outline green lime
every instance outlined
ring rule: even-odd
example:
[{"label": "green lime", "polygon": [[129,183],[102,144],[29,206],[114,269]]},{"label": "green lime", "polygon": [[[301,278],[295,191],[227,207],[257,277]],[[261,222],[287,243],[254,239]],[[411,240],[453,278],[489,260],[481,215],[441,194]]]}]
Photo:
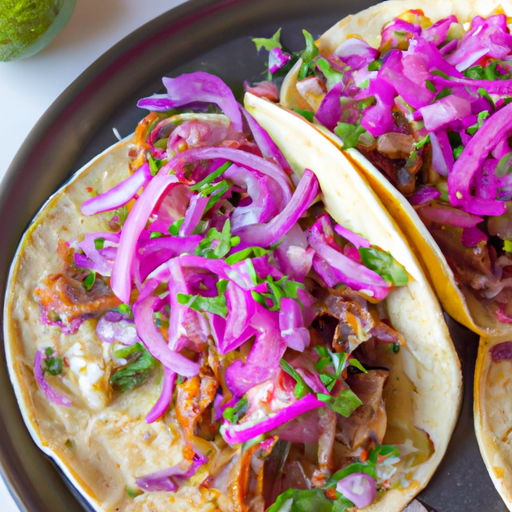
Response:
[{"label": "green lime", "polygon": [[69,20],[75,7],[76,0],[0,0],[0,61],[8,61],[30,57],[39,51],[50,42]]}]

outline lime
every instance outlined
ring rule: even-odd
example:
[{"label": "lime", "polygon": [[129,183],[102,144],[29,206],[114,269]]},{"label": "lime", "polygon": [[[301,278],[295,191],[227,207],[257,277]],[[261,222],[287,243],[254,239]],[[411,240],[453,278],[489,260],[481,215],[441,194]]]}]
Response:
[{"label": "lime", "polygon": [[39,51],[50,42],[69,20],[74,9],[76,0],[0,0],[0,61],[8,61],[30,57]]}]

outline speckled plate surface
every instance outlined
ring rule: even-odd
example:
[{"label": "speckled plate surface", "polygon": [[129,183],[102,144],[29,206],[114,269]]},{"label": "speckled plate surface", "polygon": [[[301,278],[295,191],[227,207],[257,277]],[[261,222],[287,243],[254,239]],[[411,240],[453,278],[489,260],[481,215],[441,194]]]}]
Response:
[{"label": "speckled plate surface", "polygon": [[[0,269],[0,295],[3,299],[9,266],[23,231],[45,200],[77,169],[116,141],[112,131],[113,126],[124,136],[132,132],[142,113],[135,105],[138,98],[161,90],[161,76],[174,76],[187,71],[202,70],[216,73],[232,86],[241,100],[243,79],[260,79],[266,56],[257,54],[250,37],[269,37],[281,26],[283,42],[294,51],[303,45],[301,29],[305,28],[316,37],[341,18],[365,8],[374,3],[366,0],[227,0],[191,0],[148,23],[120,42],[83,73],[58,99],[35,126],[10,167],[0,189]],[[419,497],[424,504],[438,512],[463,512],[474,511],[503,512],[507,510],[493,486],[480,456],[473,430],[472,401],[473,375],[478,337],[451,321],[449,325],[463,365],[465,392],[462,412],[445,459],[427,488]],[[21,417],[7,373],[3,348],[0,352],[0,460],[3,476],[22,512],[79,512],[89,509],[52,463],[33,443]]]}]

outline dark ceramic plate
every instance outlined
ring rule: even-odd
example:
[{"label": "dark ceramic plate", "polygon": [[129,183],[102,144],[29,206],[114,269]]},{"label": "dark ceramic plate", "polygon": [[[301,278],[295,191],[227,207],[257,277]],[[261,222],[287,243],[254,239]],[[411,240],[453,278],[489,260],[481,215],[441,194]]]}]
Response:
[{"label": "dark ceramic plate", "polygon": [[[260,79],[266,55],[257,55],[250,37],[269,37],[281,26],[284,44],[297,51],[303,43],[301,29],[305,28],[316,37],[341,18],[369,6],[372,0],[227,0],[192,0],[159,17],[128,36],[90,67],[64,92],[39,121],[19,151],[3,182],[0,197],[0,269],[0,298],[4,296],[9,265],[24,229],[46,199],[73,173],[94,156],[116,141],[111,128],[116,127],[123,136],[130,134],[143,113],[135,107],[137,99],[161,90],[161,76],[175,76],[185,71],[202,70],[217,74],[233,87],[241,100],[243,79]],[[458,347],[464,370],[465,392],[463,409],[446,457],[428,487],[420,496],[421,501],[438,512],[507,511],[491,482],[479,453],[473,430],[472,403],[472,384],[478,337],[450,321],[453,337]],[[0,349],[0,459],[4,479],[22,512],[81,512],[91,509],[69,484],[56,467],[33,443],[21,417],[7,373],[4,352]]]}]

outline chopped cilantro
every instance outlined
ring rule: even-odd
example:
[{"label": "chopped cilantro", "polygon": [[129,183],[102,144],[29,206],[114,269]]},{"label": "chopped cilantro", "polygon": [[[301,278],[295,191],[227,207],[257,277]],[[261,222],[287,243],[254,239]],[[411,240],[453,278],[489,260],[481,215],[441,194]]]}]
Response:
[{"label": "chopped cilantro", "polygon": [[396,286],[405,286],[409,281],[409,276],[402,266],[394,260],[391,254],[383,251],[375,247],[367,248],[359,247],[359,253],[364,265],[378,274],[385,280]]},{"label": "chopped cilantro", "polygon": [[345,417],[349,417],[353,411],[363,404],[354,392],[347,388],[341,391],[331,404],[332,409],[337,413]]},{"label": "chopped cilantro", "polygon": [[[267,285],[268,293],[260,293],[253,290],[251,292],[253,299],[268,310],[277,311],[281,309],[281,298],[289,298],[298,299],[298,288],[303,289],[305,288],[303,284],[290,279],[286,276],[275,282],[271,275],[261,282],[268,284]],[[268,301],[272,304],[270,306]]]},{"label": "chopped cilantro", "polygon": [[305,30],[302,31],[304,35],[306,43],[306,47],[300,55],[301,60],[302,59],[303,63],[299,71],[298,77],[299,81],[305,78],[314,71],[316,65],[313,59],[320,53],[311,34]]},{"label": "chopped cilantro", "polygon": [[437,94],[433,101],[434,102],[445,97],[452,95],[453,93],[452,89],[445,87]]},{"label": "chopped cilantro", "polygon": [[266,512],[280,512],[286,510],[292,512],[333,512],[333,506],[334,502],[326,497],[324,493],[321,489],[302,490],[294,489],[292,488],[279,495],[274,504]]},{"label": "chopped cilantro", "polygon": [[485,120],[490,115],[489,111],[483,111],[478,114],[478,116],[477,123],[467,128],[466,132],[470,135],[474,135],[478,129],[482,127],[484,119]]},{"label": "chopped cilantro", "polygon": [[430,143],[430,134],[427,134],[424,138],[414,144],[415,148],[418,149],[422,148],[425,144]]},{"label": "chopped cilantro", "polygon": [[243,415],[247,412],[248,408],[248,400],[245,396],[237,402],[234,407],[228,407],[224,410],[223,414],[223,418],[230,422],[232,424],[236,424]]},{"label": "chopped cilantro", "polygon": [[346,123],[338,122],[337,126],[334,130],[335,134],[342,139],[343,143],[343,149],[348,149],[358,146],[360,136],[366,133],[365,129],[362,125],[358,124],[357,125]]},{"label": "chopped cilantro", "polygon": [[234,253],[226,258],[225,261],[228,265],[232,265],[241,261],[248,258],[255,257],[259,257],[263,256],[268,253],[268,250],[262,248],[257,246],[249,247],[238,252]]},{"label": "chopped cilantro", "polygon": [[225,193],[229,190],[230,186],[225,180],[223,180],[214,185],[206,186],[201,190],[201,196],[206,197],[211,196],[205,208],[204,213],[208,212],[221,198]]},{"label": "chopped cilantro", "polygon": [[311,123],[313,123],[314,115],[314,113],[310,111],[297,108],[292,109]]},{"label": "chopped cilantro", "polygon": [[492,81],[496,79],[498,75],[497,70],[496,72],[497,63],[495,60],[494,62],[490,62],[484,69],[485,78],[490,81]]},{"label": "chopped cilantro", "polygon": [[383,64],[383,61],[380,59],[377,59],[368,65],[368,70],[371,71],[379,71]]},{"label": "chopped cilantro", "polygon": [[170,234],[174,236],[178,236],[179,235],[179,231],[184,221],[184,217],[180,219],[179,219],[172,224],[169,228],[168,230]]},{"label": "chopped cilantro", "polygon": [[96,250],[100,250],[104,248],[105,238],[103,238],[99,237],[101,238],[96,238],[94,241],[95,248]]},{"label": "chopped cilantro", "polygon": [[483,88],[479,88],[478,91],[479,96],[486,99],[489,102],[493,109],[495,108],[495,104],[493,100],[487,91]]},{"label": "chopped cilantro", "polygon": [[327,89],[329,90],[335,85],[343,81],[344,74],[336,71],[332,69],[328,61],[324,58],[319,58],[316,62],[321,71],[325,77],[327,81]]},{"label": "chopped cilantro", "polygon": [[434,85],[430,80],[426,80],[425,84],[427,89],[432,92],[436,93],[437,91],[436,87]]},{"label": "chopped cilantro", "polygon": [[467,78],[474,80],[482,80],[486,79],[485,74],[485,73],[482,66],[478,65],[470,67],[463,71],[463,75]]},{"label": "chopped cilantro", "polygon": [[92,271],[89,272],[89,273],[82,282],[82,283],[84,287],[87,291],[91,290],[96,280],[96,272]]},{"label": "chopped cilantro", "polygon": [[512,156],[512,152],[508,152],[510,153],[505,154],[499,161],[495,171],[495,175],[498,177],[502,177],[511,173],[512,169],[512,162],[511,160]]},{"label": "chopped cilantro", "polygon": [[47,372],[53,376],[60,375],[63,369],[63,357],[58,357],[54,355],[54,349],[48,346],[45,350],[45,359],[43,357],[44,367],[42,368],[43,372]]},{"label": "chopped cilantro", "polygon": [[221,259],[230,252],[231,248],[237,246],[240,242],[240,238],[236,236],[232,237],[231,234],[231,224],[229,219],[226,219],[221,233],[215,228],[211,228],[208,232],[206,237],[202,240],[196,249],[195,254],[210,259]]},{"label": "chopped cilantro", "polygon": [[113,309],[113,311],[116,311],[124,315],[126,315],[132,318],[133,318],[133,312],[131,306],[123,303]]},{"label": "chopped cilantro", "polygon": [[125,347],[115,352],[116,357],[130,357],[129,362],[124,366],[115,370],[111,375],[109,381],[112,387],[117,391],[124,393],[129,391],[145,383],[149,378],[151,374],[151,370],[156,366],[156,360],[139,342],[129,347]]},{"label": "chopped cilantro", "polygon": [[450,78],[447,74],[439,70],[434,70],[430,72],[432,73],[430,74],[434,75],[439,76],[443,78],[448,79]]},{"label": "chopped cilantro", "polygon": [[205,178],[199,182],[189,188],[189,190],[194,191],[198,191],[202,189],[205,185],[209,184],[224,173],[232,164],[232,162],[227,162],[211,173]]},{"label": "chopped cilantro", "polygon": [[199,295],[195,295],[180,293],[177,294],[177,299],[180,304],[185,305],[194,310],[197,311],[209,312],[226,318],[228,312],[225,294],[228,282],[227,280],[219,280],[217,284],[218,296],[212,297],[206,297]]},{"label": "chopped cilantro", "polygon": [[250,259],[246,259],[246,264],[247,270],[252,280],[255,285],[258,284],[258,277],[256,271],[252,262]]},{"label": "chopped cilantro", "polygon": [[349,365],[353,366],[359,369],[361,372],[366,373],[367,373],[367,371],[364,367],[358,360],[354,358],[350,358],[349,361]]},{"label": "chopped cilantro", "polygon": [[154,159],[150,153],[149,154],[149,150],[146,154],[146,159],[148,163],[152,177],[153,175],[154,177],[165,163],[165,161],[164,160]]},{"label": "chopped cilantro", "polygon": [[462,153],[464,149],[464,146],[461,145],[454,148],[453,147],[453,152],[454,160],[456,160],[459,158]]},{"label": "chopped cilantro", "polygon": [[311,388],[307,385],[299,373],[285,360],[281,358],[280,363],[281,369],[289,375],[296,381],[296,385],[294,391],[295,396],[299,399],[303,397],[312,392]]},{"label": "chopped cilantro", "polygon": [[281,28],[279,28],[277,32],[270,38],[254,38],[251,40],[255,43],[257,51],[260,51],[264,47],[268,52],[275,48],[283,48],[279,41],[280,40]]},{"label": "chopped cilantro", "polygon": [[305,50],[301,54],[301,58],[304,63],[310,63],[319,53],[319,49],[316,47],[314,39],[311,34],[307,30],[302,30],[303,34],[305,38],[306,46]]}]

